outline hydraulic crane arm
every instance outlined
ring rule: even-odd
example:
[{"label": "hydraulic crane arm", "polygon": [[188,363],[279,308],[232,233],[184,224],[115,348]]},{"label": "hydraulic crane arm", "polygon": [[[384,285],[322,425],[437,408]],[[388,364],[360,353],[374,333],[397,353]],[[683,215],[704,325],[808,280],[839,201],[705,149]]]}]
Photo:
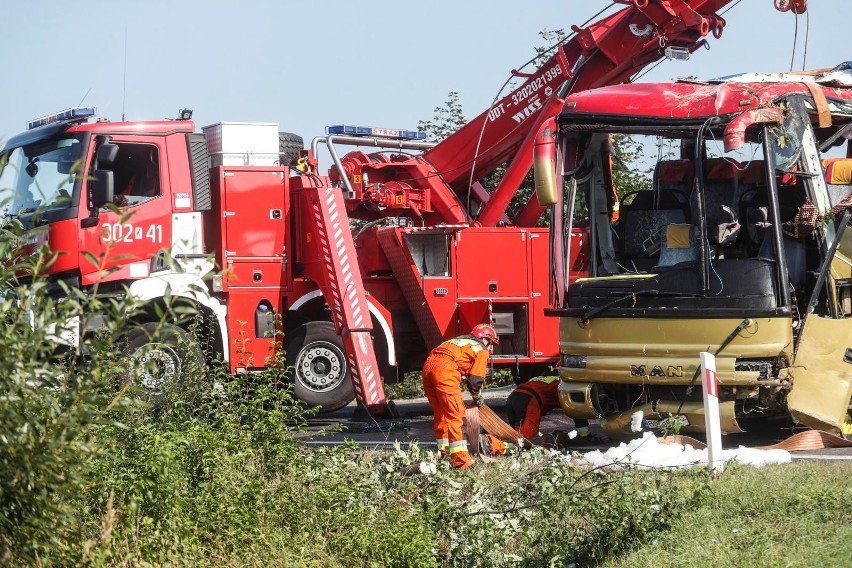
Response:
[{"label": "hydraulic crane arm", "polygon": [[[615,0],[627,7],[585,28],[574,27],[575,34],[516,89],[452,135],[420,156],[348,154],[329,174],[333,183],[346,176],[349,196],[344,197],[336,188],[323,186],[305,175],[299,178],[306,209],[311,212],[305,225],[306,243],[318,236],[319,250],[316,262],[305,266],[305,274],[318,284],[331,308],[333,322],[344,343],[358,400],[374,413],[386,408],[386,398],[378,374],[364,287],[358,270],[350,263],[358,256],[348,226],[348,212],[382,217],[405,208],[425,224],[468,222],[467,198],[478,181],[504,163],[510,162],[505,175],[490,199],[479,193],[485,203],[477,222],[492,227],[504,217],[505,209],[531,165],[535,136],[542,121],[559,113],[567,95],[575,91],[628,81],[632,76],[673,49],[690,52],[701,46],[708,33],[720,38],[725,22],[716,12],[732,0]],[[532,225],[542,211],[529,203],[520,217]]]},{"label": "hydraulic crane arm", "polygon": [[[480,225],[492,226],[498,223],[532,164],[532,142],[541,118],[558,114],[565,96],[577,91],[626,82],[647,66],[670,54],[692,52],[704,45],[706,36],[721,37],[726,22],[717,12],[732,0],[616,0],[627,7],[585,28],[573,27],[574,35],[566,42],[520,86],[451,136],[424,154],[424,159],[431,164],[459,199],[466,203],[470,183],[480,179],[508,161],[509,167],[491,197],[484,205],[477,219]],[[543,209],[530,206],[516,222],[527,225],[536,223]],[[805,0],[786,0],[797,14],[805,9]]]},{"label": "hydraulic crane arm", "polygon": [[[354,199],[347,200],[349,211],[366,208],[369,216],[399,215],[399,209],[409,209],[424,225],[468,223],[475,220],[479,225],[492,226],[506,222],[507,207],[531,167],[533,139],[542,120],[559,113],[565,96],[577,91],[626,82],[647,66],[667,56],[672,57],[694,51],[705,44],[707,35],[721,36],[726,22],[717,12],[733,0],[613,0],[624,8],[584,28],[573,27],[574,34],[557,48],[554,54],[532,74],[513,73],[524,78],[523,83],[457,131],[421,155],[412,157],[397,155],[389,159],[350,155],[344,158],[345,174],[350,180],[358,180]],[[504,164],[509,166],[491,196],[479,191],[478,182]],[[531,203],[513,223],[522,226],[534,225],[544,210]],[[775,0],[776,8],[799,13],[805,9],[805,0]],[[375,208],[377,191],[396,196],[393,200],[385,199]],[[472,210],[480,204],[481,208],[475,218]],[[342,174],[332,169],[332,179]]]}]

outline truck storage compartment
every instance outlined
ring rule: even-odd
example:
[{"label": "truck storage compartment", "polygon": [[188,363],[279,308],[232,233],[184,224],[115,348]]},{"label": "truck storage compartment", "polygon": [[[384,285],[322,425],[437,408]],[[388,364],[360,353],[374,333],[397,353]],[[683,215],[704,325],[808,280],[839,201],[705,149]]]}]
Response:
[{"label": "truck storage compartment", "polygon": [[224,165],[237,166],[269,166],[276,165],[280,162],[279,149],[278,123],[223,122],[219,122],[202,128],[206,139],[212,167]]},{"label": "truck storage compartment", "polygon": [[224,271],[225,281],[229,288],[240,287],[274,287],[284,290],[288,288],[286,281],[286,261],[280,260],[267,260],[263,261],[253,260],[228,260]]}]

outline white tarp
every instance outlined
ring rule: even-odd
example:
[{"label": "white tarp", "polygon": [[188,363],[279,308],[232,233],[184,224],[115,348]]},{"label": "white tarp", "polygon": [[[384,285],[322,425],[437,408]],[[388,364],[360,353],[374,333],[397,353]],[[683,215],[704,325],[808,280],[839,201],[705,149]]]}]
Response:
[{"label": "white tarp", "polygon": [[[661,443],[652,433],[646,432],[642,438],[635,439],[604,451],[594,450],[578,455],[568,456],[569,460],[580,461],[594,467],[607,466],[631,466],[643,468],[674,468],[708,464],[707,450],[693,448],[690,444],[668,443]],[[727,464],[731,463],[748,464],[758,467],[771,464],[780,464],[792,462],[789,451],[779,449],[763,450],[740,446],[739,448],[722,450],[722,459]]]}]

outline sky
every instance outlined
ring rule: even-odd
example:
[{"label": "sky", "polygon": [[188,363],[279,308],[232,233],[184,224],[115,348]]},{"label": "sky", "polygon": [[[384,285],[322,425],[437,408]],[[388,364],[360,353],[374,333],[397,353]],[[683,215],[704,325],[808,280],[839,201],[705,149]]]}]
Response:
[{"label": "sky", "polygon": [[[429,2],[329,0],[253,0],[241,3],[219,0],[4,0],[0,5],[0,40],[6,69],[0,92],[0,141],[23,130],[28,120],[72,106],[96,106],[99,117],[133,120],[175,118],[181,108],[193,108],[197,128],[221,121],[278,122],[280,130],[297,133],[307,141],[324,134],[326,125],[344,124],[413,130],[456,90],[468,120],[487,109],[514,68],[522,66],[535,55],[534,47],[544,45],[540,30],[570,29],[613,3],[608,0],[536,0],[532,2],[497,0],[433,0]],[[808,17],[776,12],[772,0],[739,0],[724,16],[728,23],[721,39],[710,38],[711,50],[698,50],[688,62],[664,62],[642,77],[643,81],[666,81],[681,76],[714,77],[749,71],[789,71],[795,44],[794,69],[801,69],[807,31],[807,68],[831,67],[852,56],[840,47],[847,42],[852,0],[811,0]]]}]

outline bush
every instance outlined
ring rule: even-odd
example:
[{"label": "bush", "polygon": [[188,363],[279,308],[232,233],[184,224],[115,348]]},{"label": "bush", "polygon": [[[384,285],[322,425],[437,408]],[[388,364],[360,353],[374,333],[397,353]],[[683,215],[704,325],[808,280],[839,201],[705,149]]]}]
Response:
[{"label": "bush", "polygon": [[[592,472],[574,467],[561,456],[540,450],[519,453],[474,471],[453,471],[442,461],[436,475],[408,477],[400,472],[406,466],[436,457],[414,445],[388,453],[365,452],[354,445],[311,450],[297,443],[292,434],[303,427],[305,411],[292,397],[280,360],[263,373],[231,376],[224,364],[192,366],[185,381],[194,388],[175,388],[153,401],[126,384],[127,366],[120,353],[129,317],[141,308],[129,300],[101,300],[64,287],[57,295],[43,279],[19,280],[16,273],[39,274],[52,261],[48,250],[0,267],[0,288],[14,292],[0,297],[0,366],[0,563],[7,565],[154,565],[419,566],[562,566],[565,561],[596,562],[645,540],[664,528],[702,492],[704,478],[698,473]],[[98,334],[85,337],[80,351],[57,352],[55,337],[62,324],[97,312],[108,315]],[[0,236],[0,256],[11,260],[9,232]]]},{"label": "bush", "polygon": [[648,473],[632,470],[606,471],[578,468],[560,454],[539,449],[535,449],[500,461],[479,473],[464,477],[459,487],[451,491],[445,506],[436,501],[440,514],[438,542],[443,542],[447,566],[562,566],[574,562],[584,565],[593,564],[608,556],[616,555],[665,528],[685,508],[690,506],[703,491],[705,474],[701,471]]},{"label": "bush", "polygon": [[21,227],[8,226],[0,233],[0,258],[10,259],[0,268],[0,290],[5,291],[0,301],[3,324],[0,328],[0,392],[0,443],[0,558],[8,562],[16,559],[28,561],[47,560],[66,545],[64,535],[77,529],[76,498],[88,487],[90,466],[100,458],[102,448],[97,442],[94,427],[106,421],[103,410],[119,404],[116,393],[105,387],[105,378],[115,371],[115,365],[104,359],[102,365],[76,364],[74,352],[57,353],[54,347],[63,323],[81,315],[89,301],[74,290],[60,289],[61,294],[48,294],[48,283],[41,279],[20,279],[17,275],[23,273],[41,273],[55,258],[43,249],[33,256],[12,260],[11,250]]},{"label": "bush", "polygon": [[[125,424],[100,428],[101,442],[109,448],[101,462],[97,477],[109,491],[110,506],[121,521],[113,530],[114,536],[135,544],[135,554],[148,561],[169,562],[175,557],[194,558],[209,547],[229,555],[264,544],[267,509],[276,499],[269,491],[282,468],[297,458],[298,451],[289,434],[299,421],[302,410],[294,401],[289,391],[269,380],[274,371],[255,376],[226,377],[222,370],[222,390],[209,390],[197,407],[176,404],[158,412],[156,422],[144,407],[127,412]],[[88,494],[88,510],[109,512],[102,489]]]}]

